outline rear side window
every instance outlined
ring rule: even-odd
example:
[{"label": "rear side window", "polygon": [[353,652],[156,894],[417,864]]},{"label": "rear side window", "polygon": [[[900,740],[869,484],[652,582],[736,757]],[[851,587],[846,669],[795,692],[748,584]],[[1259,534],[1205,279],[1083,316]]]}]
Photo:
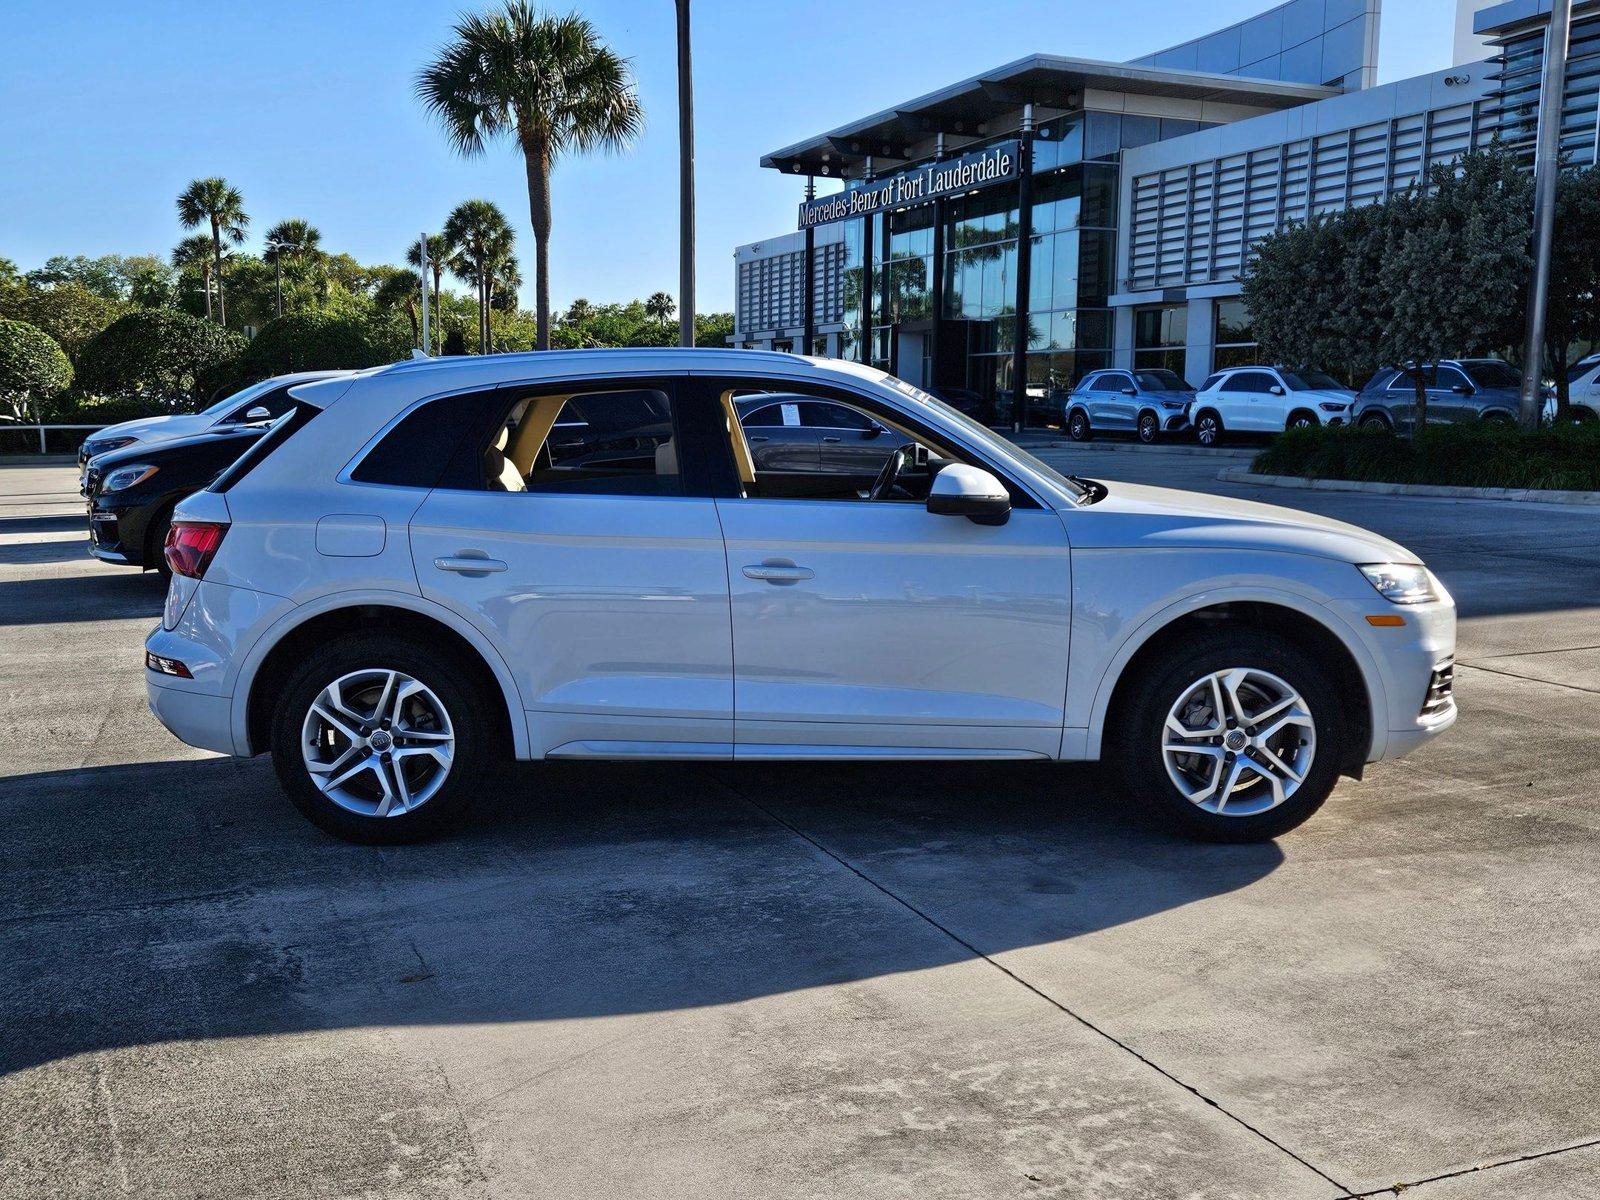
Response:
[{"label": "rear side window", "polygon": [[292,409],[282,416],[233,463],[215,479],[208,490],[220,493],[227,492],[275,451],[280,446],[322,412],[322,409],[301,401],[294,401]]},{"label": "rear side window", "polygon": [[[500,470],[487,479],[491,489],[622,495],[679,495],[683,492],[673,408],[667,393],[652,388],[579,394],[566,400],[541,448],[535,450],[529,469],[523,472],[507,450],[515,451],[520,426],[508,431],[507,447],[495,446],[490,453]],[[517,487],[504,469],[508,457],[522,485]],[[523,421],[536,419],[531,412]]]},{"label": "rear side window", "polygon": [[[469,458],[456,465],[457,452],[465,437],[477,437],[493,422],[506,402],[505,393],[490,391],[440,397],[413,408],[388,430],[351,473],[351,479],[356,482],[427,488],[443,487],[474,488],[483,486],[481,479],[468,474]],[[459,472],[460,479],[450,477],[452,472]]]}]

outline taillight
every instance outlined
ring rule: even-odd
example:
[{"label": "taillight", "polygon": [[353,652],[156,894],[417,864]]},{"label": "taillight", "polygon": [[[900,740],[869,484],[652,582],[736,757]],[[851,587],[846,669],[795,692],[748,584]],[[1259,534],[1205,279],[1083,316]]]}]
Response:
[{"label": "taillight", "polygon": [[197,579],[203,578],[229,526],[221,523],[180,521],[174,523],[169,530],[164,547],[164,557],[173,573]]}]

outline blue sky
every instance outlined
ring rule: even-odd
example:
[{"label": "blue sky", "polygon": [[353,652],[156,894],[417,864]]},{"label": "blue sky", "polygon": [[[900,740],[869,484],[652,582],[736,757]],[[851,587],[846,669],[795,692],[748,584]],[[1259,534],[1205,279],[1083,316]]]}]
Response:
[{"label": "blue sky", "polygon": [[[417,231],[436,229],[455,202],[479,195],[499,202],[517,226],[526,276],[531,278],[526,189],[519,157],[507,146],[474,161],[454,157],[411,95],[413,72],[446,36],[459,5],[408,0],[277,0],[270,4],[84,0],[9,0],[0,107],[0,254],[30,269],[52,254],[167,253],[180,238],[173,198],[192,177],[220,173],[243,190],[255,249],[266,226],[284,217],[304,217],[323,230],[325,246],[371,262],[399,262]],[[1270,6],[1268,0],[875,0],[843,5],[758,0],[695,0],[699,286],[702,311],[732,307],[732,246],[793,229],[800,182],[757,167],[760,154],[1035,50],[1120,61],[1225,25]],[[677,288],[676,115],[672,0],[588,0],[578,5],[617,50],[632,59],[650,121],[644,139],[630,155],[566,162],[555,174],[552,291],[558,306],[577,296],[609,302]],[[1386,0],[1379,73],[1385,82],[1449,65],[1455,0]]]}]

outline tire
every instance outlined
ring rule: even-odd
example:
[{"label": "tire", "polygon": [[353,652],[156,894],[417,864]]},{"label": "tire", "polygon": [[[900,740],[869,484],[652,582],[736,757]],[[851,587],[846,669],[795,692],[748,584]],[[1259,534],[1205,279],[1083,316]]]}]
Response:
[{"label": "tire", "polygon": [[1136,428],[1137,437],[1140,442],[1147,445],[1154,444],[1160,440],[1160,421],[1156,414],[1147,411],[1140,414]]},{"label": "tire", "polygon": [[1569,412],[1572,422],[1577,425],[1585,425],[1594,422],[1597,416],[1595,410],[1577,405],[1573,405],[1569,407]]},{"label": "tire", "polygon": [[1305,410],[1297,410],[1291,413],[1286,422],[1285,429],[1301,429],[1317,427],[1320,423],[1315,415]]},{"label": "tire", "polygon": [[1392,432],[1393,427],[1389,420],[1383,416],[1373,413],[1369,413],[1361,418],[1358,424],[1359,428],[1368,430],[1379,429]]},{"label": "tire", "polygon": [[1225,432],[1220,416],[1213,410],[1206,409],[1197,414],[1195,422],[1195,439],[1201,446],[1216,446],[1222,443]]},{"label": "tire", "polygon": [[[1113,713],[1114,728],[1107,730],[1105,747],[1130,796],[1148,808],[1164,824],[1190,837],[1215,842],[1269,841],[1306,821],[1324,802],[1337,782],[1350,737],[1342,716],[1345,706],[1332,677],[1319,661],[1282,636],[1232,625],[1205,633],[1173,653],[1162,654],[1143,669]],[[1208,681],[1220,675],[1233,683],[1247,716],[1267,712],[1288,693],[1299,700],[1283,711],[1311,722],[1282,725],[1272,717],[1254,736],[1267,736],[1267,747],[1246,743],[1240,757],[1231,756],[1229,744],[1245,726],[1215,722],[1215,695],[1227,697],[1229,689],[1211,690]],[[1253,770],[1250,761],[1267,762],[1268,751],[1275,751],[1296,765],[1302,781],[1296,784],[1287,773],[1278,773],[1281,802],[1265,773]],[[1178,737],[1168,730],[1169,713],[1190,729],[1220,728],[1216,737]],[[1218,805],[1217,783],[1234,781]],[[1193,754],[1168,748],[1191,745],[1202,748]],[[1180,790],[1180,779],[1198,798]]]},{"label": "tire", "polygon": [[[272,723],[271,751],[281,784],[299,811],[323,830],[346,841],[369,844],[409,843],[435,836],[458,824],[466,815],[478,779],[496,756],[494,732],[501,726],[488,700],[445,650],[386,633],[356,633],[335,640],[310,654],[284,681]],[[344,707],[338,711],[325,693],[337,680]],[[315,776],[308,763],[313,758],[336,766]],[[337,719],[338,727],[311,712],[314,703]],[[365,727],[374,743],[345,737],[340,728],[359,736]],[[374,714],[375,700],[384,695],[392,698],[382,712]],[[388,693],[382,691],[390,676],[401,682]],[[330,786],[354,769],[346,785]],[[371,719],[389,713],[388,725]],[[329,787],[319,786],[317,776],[328,780]]]},{"label": "tire", "polygon": [[157,572],[163,581],[170,581],[171,569],[164,556],[164,545],[171,526],[175,505],[169,507],[153,521],[145,536],[144,564]]},{"label": "tire", "polygon": [[1068,415],[1066,427],[1068,435],[1071,440],[1083,442],[1092,439],[1093,430],[1086,412],[1080,408],[1072,410]]},{"label": "tire", "polygon": [[1490,412],[1484,414],[1481,419],[1483,423],[1500,427],[1510,427],[1515,425],[1515,420],[1507,414],[1502,412]]}]

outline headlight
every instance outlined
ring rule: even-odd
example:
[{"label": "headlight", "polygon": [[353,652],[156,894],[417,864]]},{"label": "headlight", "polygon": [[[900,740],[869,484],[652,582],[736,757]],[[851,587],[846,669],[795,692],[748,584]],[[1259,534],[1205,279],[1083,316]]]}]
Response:
[{"label": "headlight", "polygon": [[1413,564],[1384,563],[1359,565],[1358,568],[1377,591],[1392,603],[1404,605],[1424,603],[1439,600],[1440,596],[1430,572],[1424,566]]},{"label": "headlight", "polygon": [[157,466],[139,464],[117,468],[107,475],[101,485],[101,493],[117,492],[128,489],[147,479],[157,472]]},{"label": "headlight", "polygon": [[1321,402],[1318,407],[1323,411],[1334,413],[1343,412],[1348,408],[1348,404],[1344,403]]},{"label": "headlight", "polygon": [[125,447],[137,441],[137,437],[131,436],[123,436],[100,440],[91,440],[86,442],[84,447],[86,455],[90,457]]},{"label": "headlight", "polygon": [[1187,405],[1188,401],[1178,400],[1163,400],[1161,402],[1163,407],[1170,410],[1183,410]]}]

